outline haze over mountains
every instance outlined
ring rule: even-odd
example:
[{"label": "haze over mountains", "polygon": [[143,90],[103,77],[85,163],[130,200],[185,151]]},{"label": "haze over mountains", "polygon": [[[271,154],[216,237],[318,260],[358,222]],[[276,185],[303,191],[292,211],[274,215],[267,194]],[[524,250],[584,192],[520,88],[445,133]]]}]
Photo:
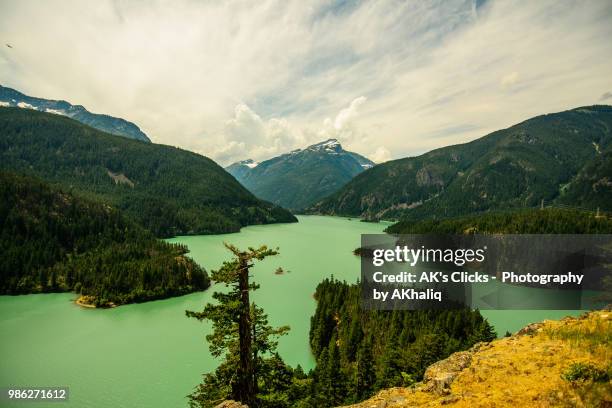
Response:
[{"label": "haze over mountains", "polygon": [[310,213],[357,216],[369,218],[400,218],[409,220],[456,216],[486,211],[538,206],[542,200],[612,210],[612,106],[598,105],[578,108],[562,112],[535,117],[506,129],[500,130],[468,143],[440,148],[416,157],[412,157],[386,162],[358,175],[338,191],[309,208]]},{"label": "haze over mountains", "polygon": [[337,139],[329,139],[322,142],[275,157],[259,163],[249,159],[234,163],[226,168],[237,180],[258,197],[289,209],[300,210],[336,191],[358,174],[374,166],[372,161],[356,153],[344,150]]},{"label": "haze over mountains", "polygon": [[66,116],[97,129],[112,134],[143,141],[150,142],[148,137],[138,126],[133,123],[123,119],[114,117],[108,115],[91,113],[81,105],[73,105],[63,100],[50,100],[41,98],[31,97],[11,88],[0,86],[0,107],[17,107]]}]

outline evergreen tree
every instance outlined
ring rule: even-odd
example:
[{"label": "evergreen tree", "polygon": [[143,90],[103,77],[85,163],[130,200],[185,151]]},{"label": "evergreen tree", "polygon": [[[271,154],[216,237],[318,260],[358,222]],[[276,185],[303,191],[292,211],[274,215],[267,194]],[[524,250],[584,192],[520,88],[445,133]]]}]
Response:
[{"label": "evergreen tree", "polygon": [[[213,332],[207,336],[210,352],[215,357],[225,356],[225,362],[212,374],[206,374],[203,382],[190,397],[191,406],[210,407],[226,397],[254,407],[260,404],[257,398],[258,392],[267,392],[269,387],[278,386],[278,378],[274,378],[276,383],[272,382],[269,371],[286,373],[287,368],[275,352],[277,345],[276,338],[288,332],[288,327],[273,328],[268,325],[267,318],[262,309],[250,303],[250,292],[259,288],[257,284],[249,281],[249,273],[254,261],[260,261],[267,257],[278,254],[277,250],[272,250],[265,246],[256,249],[251,247],[246,251],[242,251],[232,245],[225,243],[226,248],[235,256],[232,260],[224,262],[220,269],[212,272],[212,279],[229,287],[229,292],[215,292],[212,297],[217,300],[217,304],[207,304],[202,312],[185,311],[188,317],[211,321],[213,325]],[[262,360],[262,354],[272,354],[272,359]],[[260,383],[264,385],[267,390],[259,390]],[[226,384],[219,392],[216,388],[222,384]]]},{"label": "evergreen tree", "polygon": [[357,354],[357,364],[355,388],[353,393],[355,396],[357,401],[368,398],[372,393],[376,380],[376,376],[374,366],[374,357],[372,353],[372,343],[368,338],[368,340],[360,344]]},{"label": "evergreen tree", "polygon": [[327,370],[327,379],[329,382],[330,397],[329,404],[331,406],[336,406],[341,405],[345,398],[347,391],[347,382],[346,377],[342,369],[342,365],[338,343],[338,340],[333,336],[328,349],[329,356]]}]

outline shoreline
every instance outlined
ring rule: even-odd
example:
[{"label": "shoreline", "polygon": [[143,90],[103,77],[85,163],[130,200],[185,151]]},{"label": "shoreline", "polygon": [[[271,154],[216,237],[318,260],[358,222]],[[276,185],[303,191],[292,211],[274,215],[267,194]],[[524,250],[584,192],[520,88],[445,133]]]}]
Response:
[{"label": "shoreline", "polygon": [[100,307],[97,306],[89,302],[93,299],[91,296],[87,296],[81,295],[75,300],[74,301],[75,304],[81,307],[91,309],[97,309],[101,308],[105,309],[109,308],[113,308],[117,307],[117,305],[111,302],[104,306]]},{"label": "shoreline", "polygon": [[84,296],[79,296],[78,298],[74,300],[74,303],[79,306],[85,308],[94,309],[98,308],[96,306],[90,303],[86,303],[88,302],[84,299]]}]

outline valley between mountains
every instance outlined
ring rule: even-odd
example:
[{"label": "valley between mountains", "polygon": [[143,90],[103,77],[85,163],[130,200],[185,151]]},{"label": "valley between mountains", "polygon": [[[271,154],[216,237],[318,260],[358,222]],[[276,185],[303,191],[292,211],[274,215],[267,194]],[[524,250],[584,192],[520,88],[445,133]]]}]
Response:
[{"label": "valley between mountains", "polygon": [[[239,323],[235,316],[245,317],[254,336],[252,358],[257,396],[250,405],[269,408],[355,406],[470,406],[475,394],[500,407],[525,402],[523,396],[505,394],[494,379],[524,382],[531,402],[556,404],[569,397],[575,406],[606,406],[610,401],[610,325],[608,312],[594,312],[581,318],[544,323],[528,333],[512,334],[532,320],[565,316],[526,310],[514,315],[471,310],[391,311],[361,310],[358,281],[359,257],[353,254],[364,233],[517,234],[611,234],[612,226],[612,106],[588,106],[538,116],[459,145],[447,146],[416,156],[378,163],[343,147],[344,140],[328,139],[258,162],[248,158],[224,167],[202,154],[153,142],[137,125],[124,119],[98,114],[68,102],[31,97],[8,87],[0,87],[0,295],[0,317],[0,326],[5,333],[19,333],[2,339],[3,359],[22,382],[66,381],[74,386],[75,396],[68,406],[112,407],[116,401],[98,389],[105,381],[133,406],[171,406],[214,407],[235,394]],[[261,288],[242,309],[236,266],[247,270],[247,293]],[[544,397],[537,393],[533,377],[540,375],[552,376]],[[34,369],[41,359],[57,368],[53,375]],[[603,279],[597,294],[608,300],[612,282]],[[108,362],[92,355],[88,345],[107,351]],[[153,388],[151,395],[135,396],[132,388]],[[62,330],[41,332],[47,323],[57,321]],[[553,357],[532,358],[533,347]],[[61,358],[51,358],[54,348],[63,350]],[[1,373],[2,385],[10,379],[7,371]],[[213,325],[200,325],[197,320],[213,320]],[[73,301],[96,310],[83,310]]]}]

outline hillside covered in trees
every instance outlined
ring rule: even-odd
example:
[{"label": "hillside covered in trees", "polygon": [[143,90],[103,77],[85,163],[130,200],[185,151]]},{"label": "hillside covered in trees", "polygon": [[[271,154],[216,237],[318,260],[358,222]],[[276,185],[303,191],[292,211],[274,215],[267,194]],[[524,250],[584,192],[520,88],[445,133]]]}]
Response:
[{"label": "hillside covered in trees", "polygon": [[308,402],[314,407],[330,407],[358,401],[366,398],[379,389],[398,386],[408,386],[422,379],[425,369],[431,364],[457,351],[464,350],[481,341],[490,341],[496,337],[493,327],[477,312],[466,309],[450,310],[390,311],[367,311],[360,308],[360,287],[356,284],[351,285],[332,279],[325,279],[317,288],[315,295],[317,302],[316,312],[311,319],[310,340],[312,350],[317,360],[317,365],[312,375],[312,393]]},{"label": "hillside covered in trees", "polygon": [[440,148],[416,157],[410,157],[383,163],[358,175],[340,190],[310,208],[308,212],[324,214],[415,220],[450,217],[501,209],[535,207],[543,200],[612,211],[612,186],[610,170],[610,148],[612,144],[612,106],[599,105],[583,107],[563,112],[539,116],[505,129],[494,132],[468,143]]},{"label": "hillside covered in trees", "polygon": [[0,107],[0,169],[35,176],[69,191],[103,201],[119,209],[157,236],[164,237],[182,234],[202,234],[234,232],[247,225],[298,221],[286,210],[256,198],[213,161],[203,156],[173,147],[142,142],[108,134],[84,125],[66,117],[25,109]]},{"label": "hillside covered in trees", "polygon": [[0,290],[0,294],[14,294],[73,291],[82,295],[83,302],[99,306],[105,306],[144,301],[180,295],[206,289],[209,285],[208,274],[187,256],[187,247],[161,241],[135,223],[129,220],[119,211],[105,204],[77,197],[59,189],[53,188],[39,180],[0,171]]},{"label": "hillside covered in trees", "polygon": [[489,233],[506,234],[612,234],[612,220],[606,217],[596,217],[594,213],[569,209],[548,208],[546,209],[530,209],[513,212],[499,212],[437,220],[426,220],[418,222],[402,221],[387,228],[387,232],[397,234],[425,234],[429,233],[448,234],[479,233],[484,234]]}]

